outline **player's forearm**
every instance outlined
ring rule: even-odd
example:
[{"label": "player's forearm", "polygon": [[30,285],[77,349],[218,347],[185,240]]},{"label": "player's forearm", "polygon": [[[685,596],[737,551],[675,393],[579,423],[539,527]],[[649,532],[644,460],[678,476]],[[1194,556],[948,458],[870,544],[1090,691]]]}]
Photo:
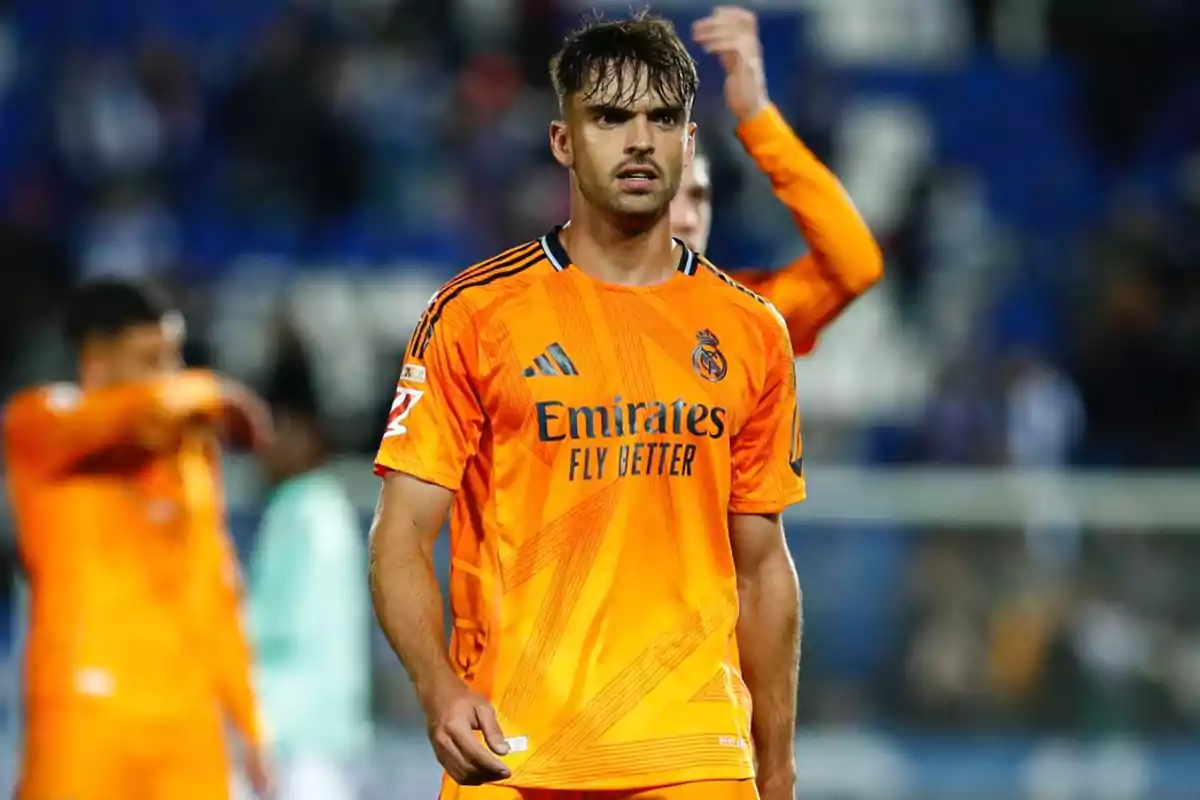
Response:
[{"label": "player's forearm", "polygon": [[825,278],[835,283],[850,296],[860,294],[880,279],[883,269],[883,259],[877,243],[839,180],[803,143],[773,105],[769,106],[737,127],[738,137],[761,170],[770,177],[776,197],[789,208],[801,232],[812,250],[814,264]]},{"label": "player's forearm", "polygon": [[60,468],[81,460],[102,455],[115,448],[138,446],[150,449],[177,443],[184,422],[219,410],[221,402],[220,383],[213,374],[205,371],[189,371],[171,378],[89,391],[80,391],[71,387],[57,387],[29,393],[14,402],[5,415],[5,436],[14,455],[33,459],[51,468]]},{"label": "player's forearm", "polygon": [[225,677],[224,699],[227,713],[246,745],[252,747],[261,747],[263,734],[260,719],[257,699],[252,687],[252,662],[250,650],[243,637],[243,632],[239,626],[236,635],[240,641],[235,646],[235,654],[229,671]]},{"label": "player's forearm", "polygon": [[[206,370],[189,370],[184,373],[137,385],[106,390],[105,396],[99,401],[101,406],[88,416],[108,416],[114,428],[113,436],[123,441],[131,441],[152,449],[175,443],[187,423],[200,419],[214,419],[219,414],[222,404],[221,380],[214,374]],[[111,409],[111,415],[104,414]]]},{"label": "player's forearm", "polygon": [[743,678],[751,695],[753,707],[752,731],[761,778],[769,776],[775,780],[794,780],[794,749],[797,684],[802,624],[801,595],[795,571],[786,550],[781,550],[779,554],[764,560],[748,573],[738,572],[740,611],[737,634]]},{"label": "player's forearm", "polygon": [[444,634],[443,602],[434,567],[432,548],[408,545],[405,541],[414,537],[399,535],[384,524],[378,524],[371,541],[370,581],[373,604],[383,632],[408,673],[422,702],[448,680],[455,679],[455,674],[449,659]]}]

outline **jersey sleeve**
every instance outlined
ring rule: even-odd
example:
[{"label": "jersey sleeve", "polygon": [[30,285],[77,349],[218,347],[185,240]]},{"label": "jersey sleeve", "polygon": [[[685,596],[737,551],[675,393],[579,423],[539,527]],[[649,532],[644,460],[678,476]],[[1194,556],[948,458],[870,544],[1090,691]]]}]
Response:
[{"label": "jersey sleeve", "polygon": [[69,470],[83,460],[122,445],[152,446],[159,439],[165,441],[177,433],[179,422],[192,416],[217,413],[221,403],[220,383],[213,374],[203,370],[190,370],[177,376],[122,386],[88,391],[66,384],[37,388],[21,394],[11,402],[5,413],[4,434],[7,454],[25,465],[52,472]]},{"label": "jersey sleeve", "polygon": [[776,270],[736,270],[729,273],[733,279],[766,299],[774,305],[786,322],[793,351],[798,356],[807,355],[815,348],[820,332],[843,311],[856,295],[842,289],[839,283],[830,280],[821,272],[818,264],[811,254],[807,254],[786,267]]},{"label": "jersey sleeve", "polygon": [[765,349],[766,375],[750,416],[734,436],[732,443],[731,513],[752,514],[776,513],[805,499],[806,491],[803,469],[800,421],[797,403],[794,357],[781,319],[778,327],[772,326]]},{"label": "jersey sleeve", "polygon": [[883,261],[880,248],[837,177],[802,142],[773,104],[740,126],[736,134],[759,168],[770,177],[776,198],[788,208],[812,252],[780,270],[735,272],[730,275],[774,304],[786,320],[796,355],[811,352],[821,330],[842,312],[850,302],[877,282],[883,274]]},{"label": "jersey sleeve", "polygon": [[473,321],[467,311],[453,306],[439,308],[436,304],[431,306],[414,334],[414,342],[407,351],[375,463],[375,474],[382,476],[394,470],[454,491],[460,487],[464,470],[477,448],[483,424],[483,413],[475,388],[477,352]]},{"label": "jersey sleeve", "polygon": [[214,583],[215,604],[212,609],[211,630],[215,632],[213,646],[218,652],[217,681],[222,702],[226,712],[246,744],[257,746],[262,743],[260,715],[252,680],[253,653],[243,617],[243,579],[241,568],[228,533],[223,528],[210,532],[214,558],[208,578]]},{"label": "jersey sleeve", "polygon": [[244,578],[236,548],[226,524],[225,502],[223,495],[219,445],[215,437],[205,434],[186,443],[185,448],[192,446],[205,456],[202,460],[185,461],[184,481],[195,508],[204,510],[197,515],[198,524],[193,529],[197,573],[203,583],[202,591],[211,601],[205,608],[207,627],[211,632],[210,651],[215,660],[215,678],[220,700],[226,715],[241,736],[244,744],[257,747],[262,744],[260,715],[252,681],[254,654],[248,638],[243,612]]}]

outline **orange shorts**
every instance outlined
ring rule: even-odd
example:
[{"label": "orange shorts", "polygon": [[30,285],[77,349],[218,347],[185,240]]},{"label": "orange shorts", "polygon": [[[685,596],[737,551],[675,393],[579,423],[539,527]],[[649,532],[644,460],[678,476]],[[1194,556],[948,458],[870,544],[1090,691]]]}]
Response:
[{"label": "orange shorts", "polygon": [[82,702],[34,710],[27,719],[16,800],[161,800],[229,800],[231,779],[222,727],[218,719],[163,723],[133,723],[112,714],[99,703]]},{"label": "orange shorts", "polygon": [[473,787],[460,787],[445,778],[439,800],[759,800],[754,780],[726,780],[694,782],[648,789],[605,791],[583,791],[540,789],[518,789],[491,786]]}]

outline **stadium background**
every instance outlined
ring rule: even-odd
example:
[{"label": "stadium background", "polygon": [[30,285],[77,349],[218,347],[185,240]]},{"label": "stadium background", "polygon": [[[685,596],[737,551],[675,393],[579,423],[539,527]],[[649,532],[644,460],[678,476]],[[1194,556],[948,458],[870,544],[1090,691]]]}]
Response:
[{"label": "stadium background", "polygon": [[[786,520],[807,601],[799,755],[804,798],[1163,798],[1200,796],[1200,425],[1200,49],[1200,4],[1183,0],[783,0],[759,3],[771,95],[802,136],[841,176],[887,252],[887,280],[839,321],[799,372],[812,500]],[[566,216],[566,179],[546,154],[545,126],[553,111],[545,60],[587,6],[624,14],[630,4],[536,0],[309,0],[7,0],[0,16],[0,391],[70,374],[71,364],[54,332],[59,300],[72,281],[99,274],[157,275],[176,288],[189,314],[191,358],[261,383],[290,341],[302,342],[323,411],[345,454],[339,465],[367,517],[375,487],[367,466],[407,334],[434,287],[467,262],[540,233]],[[716,206],[711,258],[728,267],[784,264],[805,246],[732,136],[715,63],[701,57],[700,133],[714,161]],[[395,659],[379,647],[374,696],[381,745],[368,770],[379,797],[421,797],[437,778],[415,706]],[[229,476],[234,532],[251,549],[261,495],[252,463],[234,459]],[[678,0],[651,5],[685,28],[709,6]],[[5,713],[13,717],[15,622],[8,626]],[[10,546],[3,569],[11,600],[16,567]]]}]

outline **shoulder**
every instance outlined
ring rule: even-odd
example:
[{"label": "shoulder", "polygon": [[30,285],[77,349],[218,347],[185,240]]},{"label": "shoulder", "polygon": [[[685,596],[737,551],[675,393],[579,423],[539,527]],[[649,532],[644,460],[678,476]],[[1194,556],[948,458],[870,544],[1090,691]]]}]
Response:
[{"label": "shoulder", "polygon": [[20,391],[10,398],[4,408],[4,424],[6,429],[29,419],[33,416],[48,416],[72,410],[81,402],[83,395],[82,390],[73,383],[56,383],[31,387]]},{"label": "shoulder", "polygon": [[50,411],[65,411],[74,408],[82,400],[83,392],[76,384],[64,382],[33,386],[17,392],[7,403],[6,410],[33,408]]},{"label": "shoulder", "polygon": [[481,325],[489,314],[503,302],[556,272],[542,240],[537,239],[525,242],[470,266],[456,274],[432,295],[413,334],[409,353],[419,358],[435,336],[458,337]]},{"label": "shoulder", "polygon": [[698,256],[697,277],[704,282],[714,296],[718,298],[721,305],[736,311],[756,333],[761,334],[765,339],[788,338],[786,322],[780,313],[770,301],[743,285],[703,256]]}]

